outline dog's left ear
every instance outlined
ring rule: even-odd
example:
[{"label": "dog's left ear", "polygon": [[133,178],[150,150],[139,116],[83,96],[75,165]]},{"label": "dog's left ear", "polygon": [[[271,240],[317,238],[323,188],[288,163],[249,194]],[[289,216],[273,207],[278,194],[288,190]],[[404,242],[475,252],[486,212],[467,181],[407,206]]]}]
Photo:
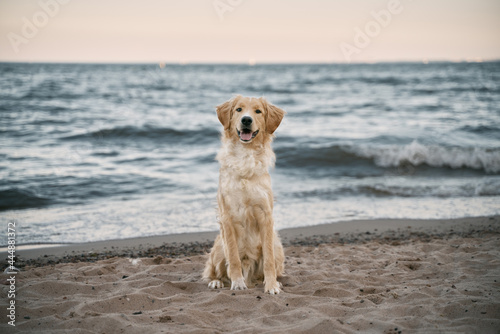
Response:
[{"label": "dog's left ear", "polygon": [[268,101],[262,98],[262,100],[267,109],[266,124],[266,130],[269,134],[273,134],[280,124],[286,112],[280,108],[273,105],[267,102]]}]

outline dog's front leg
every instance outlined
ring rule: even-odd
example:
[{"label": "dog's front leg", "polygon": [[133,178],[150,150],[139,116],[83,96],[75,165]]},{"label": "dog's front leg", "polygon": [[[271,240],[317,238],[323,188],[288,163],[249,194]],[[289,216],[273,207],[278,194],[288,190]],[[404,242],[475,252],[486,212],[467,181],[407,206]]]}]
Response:
[{"label": "dog's front leg", "polygon": [[281,292],[280,288],[280,284],[277,280],[276,266],[275,262],[274,245],[274,222],[272,216],[266,214],[271,210],[260,210],[258,217],[261,228],[261,237],[263,241],[263,251],[264,273],[264,278],[265,292],[268,292],[273,295]]},{"label": "dog's front leg", "polygon": [[231,281],[231,290],[242,290],[247,289],[242,273],[241,261],[239,255],[239,251],[234,228],[231,221],[229,217],[223,217],[222,221],[221,221],[223,229],[222,232],[222,236],[224,239],[224,249],[225,257],[228,263],[228,275]]}]

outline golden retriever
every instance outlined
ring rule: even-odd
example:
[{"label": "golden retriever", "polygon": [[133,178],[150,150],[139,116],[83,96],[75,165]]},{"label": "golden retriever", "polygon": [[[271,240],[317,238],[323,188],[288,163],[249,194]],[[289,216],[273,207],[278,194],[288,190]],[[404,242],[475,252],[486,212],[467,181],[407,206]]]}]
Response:
[{"label": "golden retriever", "polygon": [[274,132],[282,121],[285,111],[269,103],[263,98],[243,97],[239,95],[216,107],[217,115],[224,128],[221,139],[222,146],[217,156],[220,166],[219,186],[217,195],[220,230],[205,266],[203,277],[208,283],[209,288],[221,288],[231,280],[231,290],[242,290],[255,283],[264,280],[265,293],[280,294],[281,284],[276,280],[284,272],[284,256],[282,244],[274,228],[273,213],[273,196],[268,169],[274,166],[275,156],[271,146]]}]

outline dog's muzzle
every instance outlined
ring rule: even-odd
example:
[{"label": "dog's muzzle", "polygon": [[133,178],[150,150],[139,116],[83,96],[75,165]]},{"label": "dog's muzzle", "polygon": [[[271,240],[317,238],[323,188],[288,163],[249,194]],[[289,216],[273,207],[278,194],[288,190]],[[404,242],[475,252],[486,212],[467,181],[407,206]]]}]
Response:
[{"label": "dog's muzzle", "polygon": [[251,129],[253,121],[252,117],[248,116],[243,116],[241,119],[241,130],[237,130],[238,135],[240,139],[244,142],[248,142],[250,141],[258,134],[259,130],[253,132]]}]

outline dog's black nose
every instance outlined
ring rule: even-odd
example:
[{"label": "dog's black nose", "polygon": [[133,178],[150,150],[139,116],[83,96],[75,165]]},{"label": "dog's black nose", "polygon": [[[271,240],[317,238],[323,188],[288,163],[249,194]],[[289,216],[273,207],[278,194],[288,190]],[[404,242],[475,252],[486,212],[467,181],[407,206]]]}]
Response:
[{"label": "dog's black nose", "polygon": [[241,118],[241,123],[245,126],[249,126],[251,125],[253,121],[251,117],[249,116],[245,116]]}]

